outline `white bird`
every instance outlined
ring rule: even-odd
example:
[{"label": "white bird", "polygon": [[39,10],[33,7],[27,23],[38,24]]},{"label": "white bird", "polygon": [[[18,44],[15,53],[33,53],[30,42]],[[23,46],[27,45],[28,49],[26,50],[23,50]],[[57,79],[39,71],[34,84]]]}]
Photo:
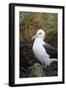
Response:
[{"label": "white bird", "polygon": [[[50,62],[57,61],[57,59],[51,59],[49,53],[48,55],[46,48],[47,50],[46,45],[47,44],[43,41],[45,37],[45,33],[43,29],[39,29],[36,34],[36,35],[31,38],[34,39],[35,39],[32,49],[34,54],[39,61],[40,61],[43,66],[45,65],[46,68],[48,66],[52,63]],[[44,46],[46,47],[43,47]],[[49,46],[48,45],[48,47],[49,47]]]}]

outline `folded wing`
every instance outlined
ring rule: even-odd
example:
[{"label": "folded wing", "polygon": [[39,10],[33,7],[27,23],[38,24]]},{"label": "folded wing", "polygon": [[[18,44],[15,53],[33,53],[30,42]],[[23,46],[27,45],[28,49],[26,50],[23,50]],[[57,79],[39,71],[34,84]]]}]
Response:
[{"label": "folded wing", "polygon": [[58,54],[57,48],[55,48],[51,46],[48,44],[44,44],[43,46],[45,49],[47,53],[50,57],[51,58],[56,58],[57,60],[58,56],[57,54]]}]

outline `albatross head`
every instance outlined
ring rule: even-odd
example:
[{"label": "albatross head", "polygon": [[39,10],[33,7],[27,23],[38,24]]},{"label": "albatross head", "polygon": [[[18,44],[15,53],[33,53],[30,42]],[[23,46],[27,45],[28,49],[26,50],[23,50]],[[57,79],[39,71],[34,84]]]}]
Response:
[{"label": "albatross head", "polygon": [[44,40],[45,36],[45,33],[43,29],[39,29],[36,34],[36,35],[32,37],[32,39],[39,38],[43,40]]}]

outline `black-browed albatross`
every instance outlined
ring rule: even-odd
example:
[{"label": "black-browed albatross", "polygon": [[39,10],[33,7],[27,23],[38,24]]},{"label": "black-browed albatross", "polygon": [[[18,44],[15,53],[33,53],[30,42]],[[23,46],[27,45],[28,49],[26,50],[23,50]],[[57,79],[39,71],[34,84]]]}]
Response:
[{"label": "black-browed albatross", "polygon": [[36,35],[31,38],[34,39],[35,39],[33,45],[32,49],[34,54],[39,61],[40,61],[42,65],[45,65],[45,67],[49,66],[53,61],[57,61],[57,49],[54,48],[44,42],[45,34],[44,30],[43,29],[39,29],[36,34]]}]

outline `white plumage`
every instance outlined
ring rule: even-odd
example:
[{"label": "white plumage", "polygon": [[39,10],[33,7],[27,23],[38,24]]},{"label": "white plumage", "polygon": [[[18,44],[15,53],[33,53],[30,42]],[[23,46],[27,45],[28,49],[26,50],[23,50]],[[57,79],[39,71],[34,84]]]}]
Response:
[{"label": "white plumage", "polygon": [[36,34],[32,39],[35,39],[32,50],[33,50],[33,52],[36,57],[41,63],[43,65],[45,65],[45,67],[49,65],[51,65],[49,64],[53,61],[58,61],[55,59],[50,59],[48,53],[47,55],[46,49],[42,46],[46,43],[43,41],[45,37],[45,32],[41,29],[39,29]]}]

